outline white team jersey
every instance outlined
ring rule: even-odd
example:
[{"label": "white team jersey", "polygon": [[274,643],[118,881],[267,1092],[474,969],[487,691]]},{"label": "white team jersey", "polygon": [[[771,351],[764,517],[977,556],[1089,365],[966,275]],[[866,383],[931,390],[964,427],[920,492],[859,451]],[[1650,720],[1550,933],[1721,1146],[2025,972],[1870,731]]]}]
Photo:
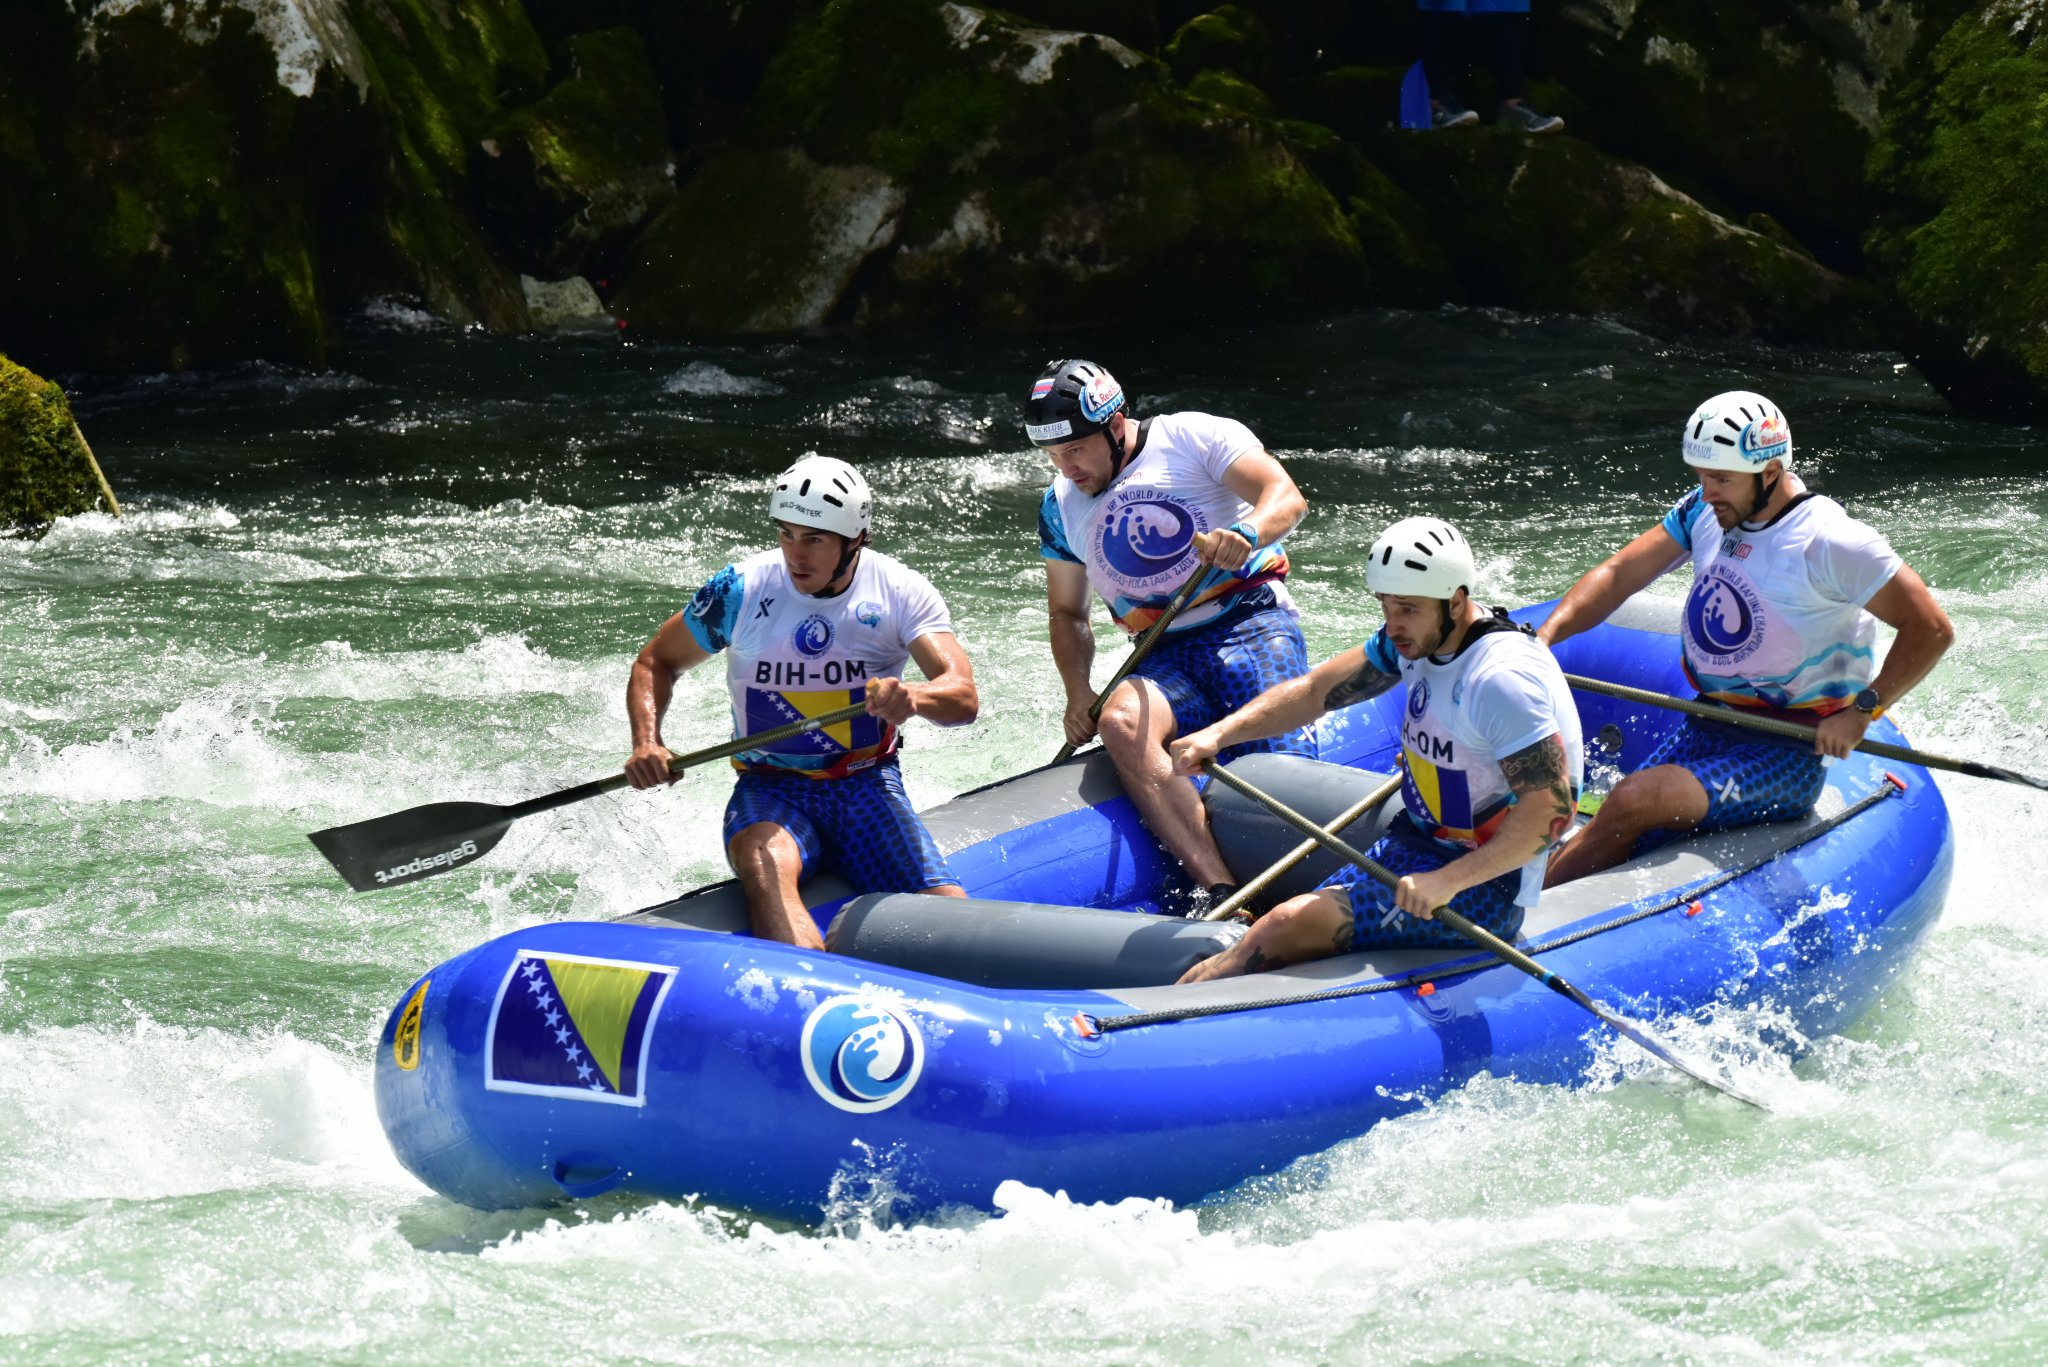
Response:
[{"label": "white team jersey", "polygon": [[[1191,412],[1158,416],[1145,422],[1142,449],[1102,494],[1091,497],[1063,476],[1056,476],[1043,501],[1040,516],[1041,556],[1084,565],[1091,585],[1126,631],[1136,633],[1148,628],[1197,567],[1200,556],[1191,543],[1198,533],[1225,528],[1245,518],[1253,508],[1222,482],[1224,474],[1238,458],[1264,449],[1249,428],[1233,419]],[[1212,622],[1247,591],[1270,584],[1278,606],[1292,607],[1283,582],[1289,564],[1282,544],[1259,546],[1239,571],[1218,571],[1173,622],[1172,633]]]},{"label": "white team jersey", "polygon": [[[1548,648],[1521,631],[1496,629],[1476,638],[1450,660],[1401,658],[1381,631],[1367,644],[1367,659],[1384,673],[1399,673],[1408,686],[1402,726],[1405,805],[1416,824],[1440,840],[1471,850],[1491,839],[1515,800],[1500,761],[1556,734],[1563,742],[1567,777],[1576,795],[1584,763],[1580,719],[1561,670]],[[1523,867],[1518,904],[1533,907],[1541,891],[1547,858],[1539,856]]]},{"label": "white team jersey", "polygon": [[[940,595],[923,576],[871,548],[862,551],[848,590],[832,598],[807,597],[793,587],[780,550],[764,551],[719,571],[695,596],[683,616],[694,639],[709,652],[725,651],[736,738],[863,702],[869,678],[901,676],[912,642],[922,635],[952,632],[949,615]],[[898,731],[874,716],[863,716],[736,756],[738,767],[795,770],[820,778],[838,777],[871,766],[897,749]]]},{"label": "white team jersey", "polygon": [[1806,495],[1767,527],[1741,525],[1724,532],[1696,488],[1664,519],[1664,527],[1690,554],[1697,574],[1684,612],[1683,647],[1687,670],[1700,694],[1736,705],[1831,712],[1841,708],[1874,677],[1878,622],[1863,606],[1894,576],[1903,563],[1880,534],[1850,517],[1838,503],[1822,496]]}]

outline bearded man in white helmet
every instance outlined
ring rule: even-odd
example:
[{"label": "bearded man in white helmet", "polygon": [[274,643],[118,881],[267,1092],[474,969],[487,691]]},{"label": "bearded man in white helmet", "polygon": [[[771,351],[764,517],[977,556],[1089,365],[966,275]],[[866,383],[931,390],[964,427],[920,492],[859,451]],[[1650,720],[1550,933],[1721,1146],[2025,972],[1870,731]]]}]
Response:
[{"label": "bearded man in white helmet", "polygon": [[1400,878],[1391,891],[1349,865],[1316,891],[1287,900],[1260,919],[1236,946],[1189,969],[1182,982],[1253,972],[1358,950],[1463,946],[1467,941],[1435,922],[1434,911],[1445,905],[1510,941],[1541,892],[1545,857],[1572,819],[1583,758],[1579,719],[1558,664],[1529,632],[1470,596],[1475,567],[1468,543],[1451,523],[1415,516],[1388,528],[1371,549],[1366,578],[1386,622],[1369,640],[1262,694],[1240,710],[1171,744],[1175,771],[1192,775],[1227,745],[1313,723],[1321,714],[1407,683],[1402,732],[1403,809],[1368,855]]},{"label": "bearded man in white helmet", "polygon": [[[804,456],[779,478],[767,505],[780,545],[723,568],[642,649],[632,669],[626,701],[634,746],[625,771],[636,789],[672,782],[660,727],[678,676],[724,651],[736,738],[865,702],[866,715],[735,756],[740,777],[722,822],[727,856],[745,890],[756,935],[822,951],[822,938],[798,891],[803,879],[825,867],[837,871],[859,891],[965,895],[904,793],[896,756],[900,727],[916,715],[943,726],[969,723],[979,710],[971,664],[953,633],[946,605],[927,579],[869,546],[872,496],[863,478],[847,462],[814,454]],[[915,659],[926,682],[902,679],[906,659]]]},{"label": "bearded man in white helmet", "polygon": [[[1701,701],[1818,725],[1811,748],[1688,717],[1639,769],[1616,785],[1591,823],[1556,853],[1547,879],[1553,886],[1613,865],[1675,834],[1797,818],[1812,808],[1824,784],[1826,759],[1848,756],[1874,720],[1926,675],[1953,641],[1953,628],[1926,585],[1875,530],[1849,516],[1836,501],[1809,492],[1792,472],[1793,449],[1786,418],[1772,402],[1750,391],[1728,391],[1705,402],[1685,424],[1681,453],[1700,481],[1663,519],[1575,583],[1538,631],[1552,645],[1602,622],[1629,597],[1689,558],[1696,576],[1683,613],[1683,666]],[[1874,668],[1878,622],[1898,629],[1881,671]]]}]

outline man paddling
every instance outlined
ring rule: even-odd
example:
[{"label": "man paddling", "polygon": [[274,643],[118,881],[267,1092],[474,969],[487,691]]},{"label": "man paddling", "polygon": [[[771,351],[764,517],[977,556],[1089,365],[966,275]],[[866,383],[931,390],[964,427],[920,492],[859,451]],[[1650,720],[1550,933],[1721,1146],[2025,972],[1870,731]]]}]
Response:
[{"label": "man paddling", "polygon": [[1489,611],[1472,599],[1473,559],[1468,543],[1451,523],[1417,516],[1388,527],[1368,554],[1367,583],[1386,619],[1371,639],[1264,693],[1236,713],[1172,743],[1174,771],[1190,775],[1230,745],[1310,724],[1324,713],[1407,683],[1402,732],[1404,809],[1367,855],[1400,878],[1391,891],[1349,865],[1319,889],[1281,903],[1232,948],[1191,968],[1180,981],[1193,982],[1367,949],[1464,946],[1468,941],[1437,923],[1433,912],[1444,905],[1509,941],[1541,891],[1544,857],[1570,823],[1583,756],[1578,716],[1562,673],[1548,651],[1498,609]]},{"label": "man paddling", "polygon": [[[1242,422],[1192,411],[1132,421],[1123,390],[1106,369],[1079,359],[1055,361],[1038,377],[1025,404],[1026,433],[1050,457],[1057,471],[1039,512],[1040,554],[1046,565],[1052,654],[1066,692],[1065,739],[1078,747],[1098,732],[1142,820],[1186,871],[1198,910],[1234,890],[1194,786],[1172,771],[1164,746],[1174,737],[1207,725],[1275,685],[1307,671],[1306,645],[1284,583],[1289,564],[1282,541],[1299,523],[1307,504],[1290,476]],[[1155,621],[1195,574],[1205,580],[1142,663],[1108,696],[1096,721],[1090,675],[1095,648],[1089,601],[1091,586],[1123,629],[1136,636]],[[1298,728],[1235,748],[1315,754],[1314,731]]]},{"label": "man paddling", "polygon": [[[735,756],[740,776],[722,822],[727,856],[745,890],[755,934],[806,948],[824,948],[798,890],[801,881],[824,867],[837,871],[859,890],[965,895],[904,793],[896,755],[901,725],[917,715],[944,726],[970,723],[979,711],[972,666],[953,633],[946,605],[926,578],[870,547],[871,494],[862,476],[844,461],[812,454],[798,460],[777,482],[768,505],[780,545],[723,568],[646,644],[633,665],[626,698],[634,748],[625,769],[634,788],[672,781],[660,728],[677,677],[725,651],[736,738],[865,701],[866,715]],[[901,679],[906,658],[916,660],[926,682]]]},{"label": "man paddling", "polygon": [[[1756,393],[1731,390],[1702,403],[1685,425],[1681,453],[1700,481],[1662,520],[1576,582],[1537,633],[1551,645],[1601,623],[1630,596],[1689,558],[1696,576],[1684,612],[1682,656],[1687,676],[1703,701],[1818,724],[1811,748],[1688,717],[1634,773],[1615,786],[1590,824],[1555,854],[1547,881],[1556,885],[1622,862],[1640,845],[1682,831],[1708,831],[1799,817],[1812,808],[1824,784],[1824,759],[1848,756],[1872,722],[1923,678],[1953,641],[1953,628],[1925,584],[1880,535],[1830,499],[1809,492],[1792,472],[1793,450],[1787,422],[1776,406]],[[1898,629],[1881,671],[1873,671],[1878,622]]]}]

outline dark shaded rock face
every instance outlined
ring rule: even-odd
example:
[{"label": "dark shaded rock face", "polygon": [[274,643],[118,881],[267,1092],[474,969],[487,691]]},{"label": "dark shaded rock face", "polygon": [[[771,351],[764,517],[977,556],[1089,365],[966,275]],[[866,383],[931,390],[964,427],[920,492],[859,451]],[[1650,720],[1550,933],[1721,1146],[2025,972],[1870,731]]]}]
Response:
[{"label": "dark shaded rock face", "polygon": [[1381,164],[1425,210],[1472,303],[1612,315],[1673,329],[1743,337],[1869,344],[1884,336],[1878,291],[1830,271],[1780,236],[1727,222],[1635,163],[1620,161],[1572,138],[1530,138],[1484,129],[1429,135],[1386,134],[1368,145]]},{"label": "dark shaded rock face", "polygon": [[[1369,271],[1349,216],[1272,121],[1177,88],[1157,64],[1100,35],[1029,28],[984,10],[923,0],[829,0],[768,70],[746,141],[708,164],[638,246],[619,306],[636,328],[664,331],[756,330],[838,320],[895,325],[961,322],[1005,330],[1067,326],[1137,307],[1168,317],[1239,316],[1262,309],[1353,306],[1371,298]],[[744,270],[777,292],[771,307],[741,308],[730,276]]]},{"label": "dark shaded rock face", "polygon": [[0,533],[26,530],[34,533],[59,518],[91,510],[100,502],[99,490],[62,389],[0,355]]},{"label": "dark shaded rock face", "polygon": [[1952,398],[1971,407],[2025,414],[2048,412],[2048,10],[2022,0],[2000,0],[1953,23],[1935,44],[1929,65],[1892,105],[1885,131],[1872,155],[1873,179],[1898,197],[1898,206],[1871,233],[1869,251],[1912,317],[1908,353]]}]

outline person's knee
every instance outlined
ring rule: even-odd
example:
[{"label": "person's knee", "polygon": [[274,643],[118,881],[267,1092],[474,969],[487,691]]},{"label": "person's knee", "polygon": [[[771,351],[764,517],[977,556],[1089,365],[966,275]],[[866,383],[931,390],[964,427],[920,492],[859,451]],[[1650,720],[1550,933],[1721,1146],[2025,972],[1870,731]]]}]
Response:
[{"label": "person's knee", "polygon": [[1151,733],[1155,730],[1144,695],[1136,690],[1126,688],[1117,690],[1098,719],[1098,733],[1104,746],[1113,757],[1124,758],[1139,755],[1155,742]]}]

